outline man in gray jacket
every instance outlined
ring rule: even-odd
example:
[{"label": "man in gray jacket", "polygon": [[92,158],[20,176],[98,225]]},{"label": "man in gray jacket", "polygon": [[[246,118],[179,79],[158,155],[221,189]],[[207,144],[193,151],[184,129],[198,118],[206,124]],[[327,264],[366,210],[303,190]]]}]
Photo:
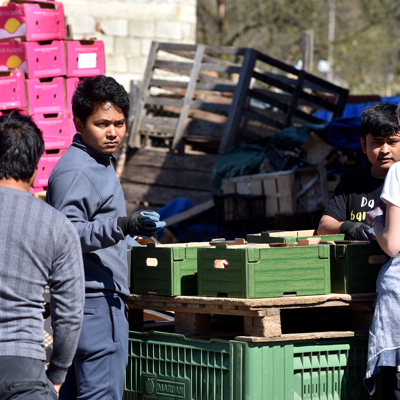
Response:
[{"label": "man in gray jacket", "polygon": [[115,158],[112,153],[119,147],[125,135],[129,109],[129,99],[125,90],[112,77],[99,76],[80,81],[73,96],[72,103],[75,127],[78,133],[74,136],[72,144],[56,165],[50,176],[46,201],[58,210],[64,213],[77,229],[81,242],[84,263],[86,295],[82,331],[74,361],[68,373],[66,381],[60,392],[60,399],[121,400],[123,393],[124,373],[128,360],[128,324],[124,314],[125,307],[123,299],[129,295],[128,282],[127,250],[129,246],[127,235],[152,236],[165,225],[154,212],[137,212],[127,217],[123,191],[114,170]]},{"label": "man in gray jacket", "polygon": [[[57,399],[57,394],[71,364],[79,338],[81,328],[84,299],[84,285],[83,266],[79,238],[74,227],[64,215],[30,194],[30,187],[35,178],[39,159],[44,151],[44,144],[41,132],[30,118],[15,112],[8,116],[0,116],[0,301],[0,400],[21,399],[33,400]],[[53,333],[53,348],[46,377],[43,327],[44,295],[46,285],[50,286]]]}]

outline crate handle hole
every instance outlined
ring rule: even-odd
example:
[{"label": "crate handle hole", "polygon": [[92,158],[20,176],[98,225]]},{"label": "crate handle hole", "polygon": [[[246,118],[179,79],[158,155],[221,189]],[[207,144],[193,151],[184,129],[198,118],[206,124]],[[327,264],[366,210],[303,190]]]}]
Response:
[{"label": "crate handle hole", "polygon": [[285,297],[297,296],[297,292],[284,292],[283,295]]},{"label": "crate handle hole", "polygon": [[229,267],[229,262],[226,260],[220,260],[218,259],[214,261],[214,268],[225,269]]},{"label": "crate handle hole", "polygon": [[228,294],[226,293],[217,292],[216,297],[223,297],[227,298],[228,296]]},{"label": "crate handle hole", "polygon": [[39,58],[37,58],[36,60],[37,64],[39,62]]},{"label": "crate handle hole", "polygon": [[157,267],[158,265],[158,260],[155,258],[147,258],[146,261],[146,265],[149,267]]},{"label": "crate handle hole", "polygon": [[157,292],[156,290],[155,290],[148,290],[148,294],[155,294],[156,296]]}]

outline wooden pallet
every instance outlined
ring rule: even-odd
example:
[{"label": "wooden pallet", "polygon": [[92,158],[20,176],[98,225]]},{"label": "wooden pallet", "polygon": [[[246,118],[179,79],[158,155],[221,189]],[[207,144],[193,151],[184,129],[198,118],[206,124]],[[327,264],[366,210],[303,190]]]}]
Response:
[{"label": "wooden pallet", "polygon": [[188,197],[195,206],[213,199],[213,192],[211,182],[211,171],[218,158],[216,154],[181,154],[162,149],[138,149],[128,156],[121,179],[121,184],[124,192],[128,214],[139,208],[143,209],[143,203],[156,207],[162,207],[178,197]]},{"label": "wooden pallet", "polygon": [[[372,305],[376,294],[357,294],[353,295],[337,294],[330,294],[326,295],[254,299],[242,299],[180,296],[174,297],[132,294],[125,300],[130,310],[130,329],[139,330],[143,329],[143,309],[175,312],[175,333],[189,334],[195,337],[212,337],[217,334],[211,330],[211,315],[243,316],[243,334],[239,331],[227,332],[220,336],[228,336],[233,335],[247,341],[278,341],[311,338],[349,337],[367,333],[367,329],[371,325],[373,313]],[[307,332],[307,326],[314,326],[307,315],[308,311],[324,313],[322,310],[333,310],[349,320],[342,331],[333,330],[317,332]],[[289,326],[290,332],[286,332],[285,324]]]},{"label": "wooden pallet", "polygon": [[172,149],[183,149],[183,141],[203,141],[219,143],[219,152],[222,153],[236,142],[239,137],[246,138],[269,134],[295,124],[321,123],[322,121],[312,115],[318,108],[332,112],[332,119],[341,116],[348,96],[348,90],[341,88],[322,79],[249,48],[180,44],[153,42],[151,48],[135,112],[135,118],[130,131],[129,146],[134,147],[141,147],[151,139],[160,139],[172,143]]}]

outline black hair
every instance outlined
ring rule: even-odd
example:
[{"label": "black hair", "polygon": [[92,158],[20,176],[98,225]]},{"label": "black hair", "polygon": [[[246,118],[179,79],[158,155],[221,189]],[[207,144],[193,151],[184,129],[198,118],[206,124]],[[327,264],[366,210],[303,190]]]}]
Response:
[{"label": "black hair", "polygon": [[397,107],[396,105],[387,103],[381,103],[379,104],[375,104],[364,109],[361,114],[361,135],[364,139],[369,134],[375,137],[380,136],[385,137],[393,135],[393,126],[399,124],[396,113]]},{"label": "black hair", "polygon": [[72,108],[74,117],[79,118],[83,124],[86,124],[87,118],[91,115],[96,112],[97,108],[101,105],[108,102],[112,103],[114,107],[123,113],[126,121],[128,120],[130,104],[129,98],[127,93],[123,86],[116,82],[114,78],[102,75],[84,79],[78,82],[77,86],[72,98]]},{"label": "black hair", "polygon": [[29,182],[33,175],[40,158],[44,151],[44,142],[41,131],[29,116],[22,115],[19,111],[15,111],[10,114],[5,116],[0,116],[0,179],[4,178],[8,179],[12,178],[18,181]]}]

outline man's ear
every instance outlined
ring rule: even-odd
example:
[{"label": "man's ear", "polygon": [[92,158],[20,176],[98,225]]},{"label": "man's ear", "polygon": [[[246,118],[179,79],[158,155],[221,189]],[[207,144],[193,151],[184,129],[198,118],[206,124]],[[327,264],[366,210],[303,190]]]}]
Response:
[{"label": "man's ear", "polygon": [[362,137],[360,140],[361,145],[363,153],[366,154],[366,147],[367,149],[366,143],[366,139]]},{"label": "man's ear", "polygon": [[31,187],[33,187],[34,182],[38,171],[39,165],[38,163],[33,174],[29,181],[30,188]]},{"label": "man's ear", "polygon": [[84,125],[81,120],[77,117],[74,117],[73,120],[77,133],[81,135],[84,127]]}]

